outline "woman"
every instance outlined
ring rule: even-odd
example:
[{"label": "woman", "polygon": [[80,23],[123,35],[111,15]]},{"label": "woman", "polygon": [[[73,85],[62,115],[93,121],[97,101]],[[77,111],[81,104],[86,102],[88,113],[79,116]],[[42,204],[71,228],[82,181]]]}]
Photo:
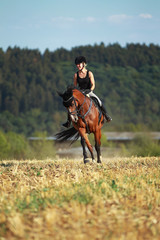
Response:
[{"label": "woman", "polygon": [[[108,122],[110,122],[112,119],[108,114],[100,99],[93,93],[93,91],[95,88],[95,83],[94,76],[92,72],[87,70],[86,67],[87,62],[85,57],[83,56],[78,56],[80,57],[76,57],[75,62],[76,65],[78,70],[79,71],[74,74],[74,86],[77,86],[86,93],[89,97],[93,97],[97,99],[98,102],[103,114],[107,121]],[[68,114],[68,119],[66,123],[63,124],[63,126],[68,128],[70,126],[71,120]]]}]

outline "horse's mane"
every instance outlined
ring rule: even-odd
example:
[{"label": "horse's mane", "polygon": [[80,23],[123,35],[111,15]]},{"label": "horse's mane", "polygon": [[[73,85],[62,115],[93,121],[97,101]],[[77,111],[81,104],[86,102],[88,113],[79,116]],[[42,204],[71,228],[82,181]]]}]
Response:
[{"label": "horse's mane", "polygon": [[84,91],[80,89],[80,88],[73,85],[69,85],[67,88],[67,91],[66,89],[65,93],[69,92],[67,93],[72,92],[74,91],[72,90],[77,90],[81,92],[83,95],[84,93]]},{"label": "horse's mane", "polygon": [[71,104],[73,100],[72,95],[73,97],[73,90],[77,90],[80,91],[84,96],[84,92],[80,89],[77,87],[73,85],[69,85],[67,88],[67,89],[63,94],[63,104],[65,107],[69,107]]}]

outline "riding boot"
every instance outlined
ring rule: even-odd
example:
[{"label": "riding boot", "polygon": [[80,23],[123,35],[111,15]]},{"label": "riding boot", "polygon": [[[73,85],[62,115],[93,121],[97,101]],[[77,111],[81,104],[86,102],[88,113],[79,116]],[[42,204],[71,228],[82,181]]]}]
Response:
[{"label": "riding boot", "polygon": [[68,118],[66,122],[63,124],[61,125],[67,128],[69,128],[71,124],[71,119],[69,114],[68,113]]},{"label": "riding boot", "polygon": [[101,109],[103,114],[107,121],[108,122],[112,121],[112,119],[107,112],[107,111],[102,103]]}]

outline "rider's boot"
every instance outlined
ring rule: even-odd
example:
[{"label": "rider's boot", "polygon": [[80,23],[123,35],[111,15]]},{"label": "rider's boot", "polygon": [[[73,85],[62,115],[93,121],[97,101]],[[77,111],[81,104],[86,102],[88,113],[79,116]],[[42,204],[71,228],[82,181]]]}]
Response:
[{"label": "rider's boot", "polygon": [[112,121],[112,119],[107,112],[107,111],[102,103],[101,109],[103,114],[107,121],[108,122]]},{"label": "rider's boot", "polygon": [[63,124],[61,125],[67,128],[69,128],[71,124],[71,120],[69,115],[68,113],[68,118],[66,122]]}]

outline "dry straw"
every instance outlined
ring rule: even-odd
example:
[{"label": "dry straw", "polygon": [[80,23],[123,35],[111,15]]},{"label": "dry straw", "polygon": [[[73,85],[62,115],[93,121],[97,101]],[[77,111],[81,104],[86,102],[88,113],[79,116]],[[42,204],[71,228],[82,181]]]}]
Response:
[{"label": "dry straw", "polygon": [[0,239],[53,239],[57,240],[66,239],[73,239],[77,240],[82,239],[127,239],[131,240],[152,239],[159,239],[160,233],[160,158],[156,157],[146,158],[120,158],[104,159],[102,165],[92,164],[84,165],[81,160],[57,159],[49,159],[45,161],[0,161]]}]

